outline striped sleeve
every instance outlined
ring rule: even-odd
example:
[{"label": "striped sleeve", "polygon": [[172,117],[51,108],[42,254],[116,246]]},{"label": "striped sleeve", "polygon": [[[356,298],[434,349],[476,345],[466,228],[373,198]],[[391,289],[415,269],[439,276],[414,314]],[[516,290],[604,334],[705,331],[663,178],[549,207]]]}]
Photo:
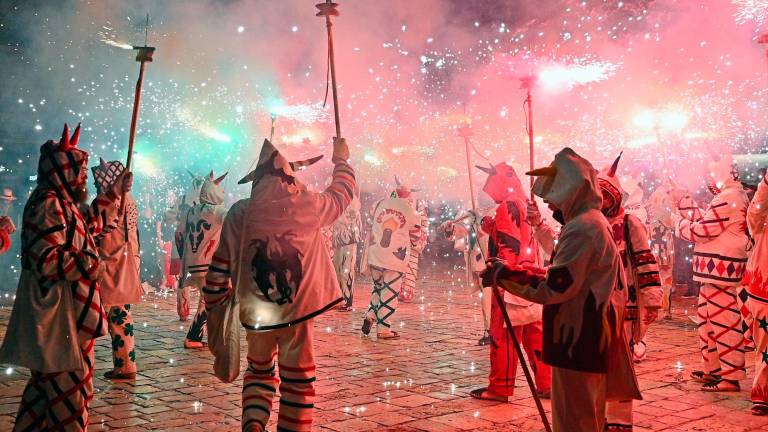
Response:
[{"label": "striped sleeve", "polygon": [[630,262],[636,276],[636,282],[639,296],[641,297],[640,303],[646,308],[660,308],[662,305],[662,300],[663,294],[662,290],[658,264],[655,257],[650,248],[650,240],[647,228],[639,219],[629,214],[627,220],[631,249],[629,252]]},{"label": "striped sleeve", "polygon": [[119,209],[120,197],[111,190],[108,192],[97,195],[88,208],[85,215],[86,223],[89,233],[97,239],[110,232],[117,227],[119,219]]},{"label": "striped sleeve", "polygon": [[355,174],[354,170],[347,161],[337,160],[333,172],[333,179],[331,185],[322,193],[315,194],[315,209],[318,219],[319,227],[328,226],[335,222],[344,211],[352,200],[356,184]]},{"label": "striped sleeve", "polygon": [[73,241],[75,232],[83,229],[78,226],[78,216],[71,212],[64,212],[57,198],[50,196],[40,202],[38,207],[25,212],[23,228],[24,244],[24,251],[29,257],[37,273],[44,279],[52,281],[66,280],[70,281],[95,280],[99,273],[99,259],[93,251],[80,249]]},{"label": "striped sleeve", "polygon": [[699,243],[705,243],[715,239],[722,233],[730,222],[729,207],[729,203],[721,198],[720,196],[716,196],[701,218],[694,220],[684,218],[678,221],[676,229],[678,236],[684,240]]},{"label": "striped sleeve", "polygon": [[753,236],[763,234],[765,233],[768,222],[768,173],[767,173],[759,184],[756,192],[749,206],[747,214],[747,220],[750,232]]},{"label": "striped sleeve", "polygon": [[236,213],[244,216],[243,211],[237,211],[238,207],[233,207],[234,212],[231,210],[225,217],[217,250],[214,253],[206,275],[205,285],[202,291],[204,298],[206,311],[210,311],[229,298],[233,294],[232,283],[232,262],[236,259],[239,252],[234,249],[243,233],[238,232],[242,224]]}]

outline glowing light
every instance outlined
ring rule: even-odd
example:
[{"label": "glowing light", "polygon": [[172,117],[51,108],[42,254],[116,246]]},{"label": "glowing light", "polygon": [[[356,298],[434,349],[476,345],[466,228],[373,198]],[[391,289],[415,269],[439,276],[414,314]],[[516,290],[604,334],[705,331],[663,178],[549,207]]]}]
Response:
[{"label": "glowing light", "polygon": [[243,33],[245,29],[246,28],[242,25],[237,27],[237,32],[239,33]]},{"label": "glowing light", "polygon": [[223,142],[227,143],[231,142],[231,138],[226,134],[219,131],[209,126],[201,126],[196,129],[205,136],[219,142]]},{"label": "glowing light", "polygon": [[546,66],[539,70],[538,75],[538,80],[543,87],[550,89],[568,89],[576,85],[605,80],[613,75],[619,68],[621,64],[614,64],[606,61],[589,63],[583,60],[581,60],[576,63],[569,65],[554,64]]},{"label": "glowing light", "polygon": [[375,155],[371,153],[366,153],[364,156],[364,161],[369,164],[375,166],[380,166],[384,163],[383,162],[380,158]]},{"label": "glowing light", "polygon": [[298,145],[307,144],[313,141],[317,140],[318,136],[317,132],[311,129],[305,128],[298,130],[291,134],[287,135],[281,135],[280,139],[283,143],[293,145]]},{"label": "glowing light", "polygon": [[317,103],[315,104],[286,105],[276,104],[270,107],[269,111],[271,114],[305,123],[311,123],[330,120],[328,112],[323,107],[321,103]]},{"label": "glowing light", "polygon": [[691,115],[686,111],[677,107],[670,107],[662,110],[645,109],[639,112],[633,117],[632,122],[637,126],[644,129],[650,129],[657,128],[672,132],[680,132],[688,123]]},{"label": "glowing light", "polygon": [[768,0],[732,0],[731,3],[737,7],[737,12],[734,13],[734,17],[737,23],[742,24],[748,21],[753,21],[759,25],[761,25],[767,21],[768,21]]}]

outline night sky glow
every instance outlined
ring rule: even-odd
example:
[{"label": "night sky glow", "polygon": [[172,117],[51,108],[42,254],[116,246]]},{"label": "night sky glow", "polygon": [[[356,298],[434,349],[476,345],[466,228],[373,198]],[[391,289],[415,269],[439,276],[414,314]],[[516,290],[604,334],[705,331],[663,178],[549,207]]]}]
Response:
[{"label": "night sky glow", "polygon": [[[766,152],[768,66],[757,37],[766,30],[766,1],[486,1],[432,0],[341,1],[341,15],[334,22],[342,123],[364,191],[379,192],[392,187],[394,175],[423,190],[428,201],[468,200],[466,165],[457,127],[471,121],[476,163],[507,160],[521,172],[527,168],[528,154],[519,77],[538,76],[533,95],[537,163],[546,163],[562,146],[571,146],[602,167],[624,149],[623,176],[653,173],[654,179],[670,175],[691,188],[701,187],[700,174],[713,150],[740,154]],[[143,44],[145,13],[151,13],[149,44],[157,47],[154,62],[148,65],[137,142],[137,197],[160,211],[189,183],[186,168],[198,173],[231,171],[227,184],[233,200],[248,193],[233,183],[246,172],[270,128],[272,114],[276,115],[275,143],[294,159],[329,152],[334,120],[331,103],[322,106],[327,84],[325,27],[311,2],[294,0],[265,2],[241,1],[165,1],[69,0],[65,1],[4,1],[0,14],[3,123],[0,127],[0,172],[22,197],[34,172],[38,145],[59,135],[63,121],[84,123],[83,146],[96,158],[125,160],[134,84],[139,69],[130,46]],[[326,181],[330,166],[327,159],[301,175],[318,188]]]}]

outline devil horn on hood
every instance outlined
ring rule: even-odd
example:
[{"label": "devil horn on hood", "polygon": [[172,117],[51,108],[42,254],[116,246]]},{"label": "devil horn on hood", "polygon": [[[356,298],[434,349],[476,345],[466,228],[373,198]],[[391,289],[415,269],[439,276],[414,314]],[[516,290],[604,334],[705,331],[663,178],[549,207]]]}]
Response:
[{"label": "devil horn on hood", "polygon": [[399,179],[397,175],[394,176],[397,187],[401,187],[402,185],[402,184]]},{"label": "devil horn on hood", "polygon": [[545,167],[539,168],[526,172],[525,174],[531,176],[541,176],[554,177],[557,172],[557,168],[554,166],[549,166]]},{"label": "devil horn on hood", "polygon": [[193,180],[195,180],[199,177],[191,171],[192,170],[186,169],[187,172]]},{"label": "devil horn on hood", "polygon": [[224,179],[228,174],[228,172],[225,172],[224,174],[213,181],[215,183],[213,184],[219,185]]},{"label": "devil horn on hood", "polygon": [[67,123],[65,123],[64,126],[61,138],[59,142],[59,145],[60,149],[65,150],[69,148],[69,142],[70,138],[69,131],[69,127]]},{"label": "devil horn on hood", "polygon": [[208,177],[210,180],[214,180],[214,172],[215,171],[211,170],[208,176]]},{"label": "devil horn on hood", "polygon": [[239,179],[238,184],[245,184],[254,181],[262,176],[262,172],[264,171],[265,167],[264,165],[259,165],[261,166],[258,166],[240,180]]},{"label": "devil horn on hood", "polygon": [[81,130],[81,123],[78,123],[78,124],[73,134],[69,140],[69,148],[73,148],[77,147],[79,141]]},{"label": "devil horn on hood", "polygon": [[617,171],[618,165],[623,153],[623,151],[621,151],[617,158],[614,161],[608,173],[609,178],[610,177],[615,177]]},{"label": "devil horn on hood", "polygon": [[100,169],[106,173],[109,171],[109,166],[107,161],[100,157],[99,159],[99,163]]},{"label": "devil horn on hood", "polygon": [[297,171],[303,169],[312,165],[319,161],[325,156],[320,155],[308,159],[296,161],[289,162],[290,166],[293,171]]}]

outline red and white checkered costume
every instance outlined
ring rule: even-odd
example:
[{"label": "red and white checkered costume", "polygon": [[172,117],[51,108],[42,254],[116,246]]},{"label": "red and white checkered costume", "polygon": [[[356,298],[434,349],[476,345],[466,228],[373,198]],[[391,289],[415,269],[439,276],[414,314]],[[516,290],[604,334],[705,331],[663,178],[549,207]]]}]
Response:
[{"label": "red and white checkered costume", "polygon": [[756,345],[755,364],[755,376],[752,387],[751,398],[753,404],[768,408],[768,173],[760,182],[756,193],[749,206],[747,214],[747,220],[751,235],[755,240],[755,245],[751,254],[743,281],[747,294],[746,305],[750,314],[752,336]]},{"label": "red and white checkered costume", "polygon": [[38,184],[27,202],[23,216],[22,239],[22,271],[13,310],[0,354],[0,361],[29,368],[32,375],[23,394],[14,430],[85,430],[88,422],[87,406],[92,396],[93,348],[96,338],[107,333],[106,317],[101,305],[99,282],[101,268],[95,238],[103,234],[106,226],[113,223],[117,215],[119,198],[112,190],[97,196],[85,213],[81,213],[75,198],[78,187],[86,178],[88,154],[76,148],[78,130],[71,139],[66,128],[60,143],[49,141],[42,146],[38,169]]},{"label": "red and white checkered costume", "polygon": [[715,178],[718,182],[709,188],[717,193],[699,220],[688,217],[696,212],[682,209],[675,224],[677,235],[682,239],[694,242],[693,279],[704,284],[700,291],[698,305],[700,346],[704,362],[705,372],[720,378],[736,381],[744,379],[746,375],[744,354],[745,348],[741,314],[737,303],[737,291],[746,270],[748,237],[746,231],[746,212],[749,201],[741,183],[733,179],[725,168],[710,167],[712,173],[726,172]]}]

